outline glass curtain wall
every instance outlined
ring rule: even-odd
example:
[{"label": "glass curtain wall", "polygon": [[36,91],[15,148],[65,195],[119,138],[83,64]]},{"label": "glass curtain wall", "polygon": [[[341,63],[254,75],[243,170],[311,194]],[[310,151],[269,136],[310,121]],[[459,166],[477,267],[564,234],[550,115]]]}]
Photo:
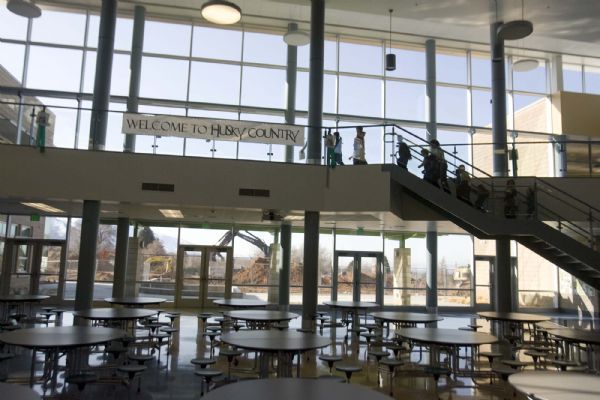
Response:
[{"label": "glass curtain wall", "polygon": [[[229,28],[163,21],[147,18],[142,63],[140,112],[219,118],[282,122],[285,105],[285,80],[286,46],[282,39],[283,32],[235,27]],[[48,133],[50,145],[71,148],[88,148],[90,102],[86,99],[93,89],[100,17],[91,11],[65,10],[45,10],[41,17],[27,22],[2,7],[0,14],[3,24],[0,34],[0,63],[10,77],[5,85],[61,92],[60,97],[29,98],[30,103],[41,103],[23,110],[17,120],[24,134],[35,128],[28,114],[46,104],[51,115],[51,126]],[[425,54],[423,45],[397,42],[391,50],[398,58],[398,68],[390,73],[383,69],[383,58],[388,49],[385,41],[346,36],[327,36],[325,44],[324,115],[327,120],[345,122],[339,126],[369,125],[395,121],[418,134],[426,119],[425,76]],[[439,139],[445,150],[463,155],[470,162],[469,153],[460,149],[472,144],[468,133],[491,126],[489,54],[470,50],[438,47],[436,56]],[[547,62],[541,58],[539,68],[530,72],[512,72],[509,58],[508,100],[510,107],[509,126],[520,131],[551,133]],[[136,145],[136,152],[283,161],[285,152],[282,146],[160,137],[139,136]],[[129,84],[129,63],[133,23],[132,18],[123,16],[117,19],[111,91],[112,98],[106,149],[121,152],[124,138],[120,127]],[[297,108],[301,119],[308,108],[308,82],[309,46],[299,47],[298,63]],[[383,149],[383,129],[371,129],[366,136],[367,160],[372,163],[390,162],[391,149]],[[594,94],[597,70],[589,65],[564,68],[569,77],[580,73],[582,90]],[[350,155],[355,129],[342,129],[346,156]],[[539,145],[536,151],[547,155],[549,147]],[[57,60],[51,67],[43,61],[50,58]],[[534,136],[536,141],[547,141],[547,136]],[[27,36],[27,23],[32,23],[31,34]],[[170,71],[168,80],[164,79],[164,70]],[[538,117],[533,120],[527,117],[532,113]]]}]

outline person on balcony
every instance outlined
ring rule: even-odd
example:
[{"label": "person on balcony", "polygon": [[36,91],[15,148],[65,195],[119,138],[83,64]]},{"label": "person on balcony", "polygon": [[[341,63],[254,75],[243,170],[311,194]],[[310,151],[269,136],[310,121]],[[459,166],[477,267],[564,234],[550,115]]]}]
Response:
[{"label": "person on balcony", "polygon": [[437,158],[439,167],[440,169],[439,173],[440,181],[441,186],[445,191],[450,192],[447,178],[447,163],[445,159],[443,150],[441,149],[439,141],[436,139],[432,139],[430,142],[430,152]]},{"label": "person on balcony", "polygon": [[366,165],[367,163],[365,156],[365,143],[364,139],[365,133],[362,126],[358,126],[360,127],[356,127],[356,136],[354,140],[354,152],[352,157],[354,165]]},{"label": "person on balcony", "polygon": [[424,180],[439,188],[439,172],[440,170],[438,161],[436,156],[432,154],[426,149],[422,149],[421,154],[423,157],[423,162],[419,167],[423,167]]},{"label": "person on balcony", "polygon": [[326,156],[326,164],[332,168],[335,168],[336,163],[335,162],[335,151],[334,153],[335,145],[335,138],[333,134],[332,135],[331,130],[328,130],[326,136],[325,134]]},{"label": "person on balcony", "polygon": [[398,136],[398,153],[397,164],[402,168],[407,169],[407,165],[409,160],[413,158],[411,154],[410,149],[407,144],[403,141],[403,137],[402,136]]},{"label": "person on balcony", "polygon": [[338,131],[336,131],[335,133],[334,131],[335,143],[334,151],[335,163],[337,165],[344,165],[342,158],[342,139]]},{"label": "person on balcony", "polygon": [[456,194],[457,198],[469,204],[472,204],[470,198],[471,189],[470,182],[470,176],[466,171],[465,167],[462,163],[456,171]]},{"label": "person on balcony", "polygon": [[516,218],[517,207],[516,202],[517,191],[515,187],[515,182],[512,178],[506,182],[504,201],[504,213],[506,218],[510,218],[512,219]]}]

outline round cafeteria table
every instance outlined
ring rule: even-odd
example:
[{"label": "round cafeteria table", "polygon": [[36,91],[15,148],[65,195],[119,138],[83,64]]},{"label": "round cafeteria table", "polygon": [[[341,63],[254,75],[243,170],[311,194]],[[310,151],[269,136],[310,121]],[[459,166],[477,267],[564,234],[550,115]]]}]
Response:
[{"label": "round cafeteria table", "polygon": [[145,297],[112,297],[110,298],[105,298],[104,301],[113,304],[122,305],[126,307],[130,307],[134,308],[139,307],[143,307],[149,305],[159,305],[167,300],[163,298]]},{"label": "round cafeteria table", "polygon": [[0,296],[0,301],[3,305],[0,311],[0,320],[5,320],[9,317],[8,313],[10,305],[17,305],[18,311],[20,313],[24,313],[26,304],[29,304],[30,306],[28,315],[31,316],[32,312],[32,304],[38,303],[51,297],[47,295],[30,295],[28,294],[24,295],[16,294],[8,295]]},{"label": "round cafeteria table", "polygon": [[[477,347],[484,344],[490,344],[498,342],[498,338],[488,333],[451,329],[429,328],[413,328],[400,328],[395,331],[396,335],[416,342],[431,345],[431,358],[435,363],[438,360],[437,351],[438,346],[453,347],[452,358],[452,369],[454,373],[458,372],[459,362],[459,347]],[[473,366],[474,364],[473,359],[470,363],[471,367],[471,373],[474,373]],[[473,356],[474,352],[469,352]]]},{"label": "round cafeteria table", "polygon": [[596,375],[579,373],[567,372],[539,371],[524,371],[509,376],[509,382],[516,390],[525,394],[535,396],[535,399],[548,400],[596,400],[600,398],[600,377]]},{"label": "round cafeteria table", "polygon": [[282,379],[272,379],[250,380],[244,381],[223,386],[205,395],[204,400],[230,400],[234,399],[253,400],[361,400],[367,399],[372,400],[386,400],[391,398],[381,393],[358,385],[350,385],[329,380],[317,379],[295,379],[286,378]]},{"label": "round cafeteria table", "polygon": [[405,312],[383,311],[369,313],[374,317],[376,322],[379,321],[382,328],[384,323],[388,323],[388,335],[389,333],[389,323],[394,323],[398,329],[401,325],[410,327],[414,327],[420,323],[427,324],[443,320],[443,318],[436,314]]},{"label": "round cafeteria table", "polygon": [[115,321],[121,323],[121,328],[133,334],[135,327],[134,322],[139,319],[143,319],[157,314],[157,311],[148,309],[132,308],[93,308],[90,309],[72,312],[74,316],[88,320],[104,322]]},{"label": "round cafeteria table", "polygon": [[[484,312],[478,312],[477,315],[490,321],[495,321],[499,324],[498,329],[493,331],[503,338],[507,335],[513,336],[516,334],[522,341],[523,337],[523,324],[533,324],[551,320],[551,318],[543,315],[523,313],[513,312],[501,312],[488,311]],[[516,324],[519,329],[514,330],[510,323]],[[530,335],[534,333],[530,331]]]},{"label": "round cafeteria table", "polygon": [[237,310],[235,311],[224,312],[224,315],[234,321],[239,321],[237,320],[245,321],[247,325],[250,329],[268,329],[274,323],[285,321],[289,321],[300,316],[294,313],[283,311],[259,310]]},{"label": "round cafeteria table", "polygon": [[231,332],[221,335],[221,341],[232,346],[243,349],[260,352],[260,369],[259,373],[261,378],[268,378],[269,359],[268,355],[273,353],[277,354],[278,359],[277,368],[277,373],[279,377],[288,377],[292,376],[292,360],[295,354],[299,354],[311,350],[328,346],[331,339],[311,333],[285,330],[286,331],[268,330],[256,330],[252,331]]},{"label": "round cafeteria table", "polygon": [[235,308],[263,308],[271,304],[269,302],[257,299],[216,299],[212,302],[220,306]]},{"label": "round cafeteria table", "polygon": [[[33,386],[37,350],[44,350],[46,354],[43,371],[48,372],[48,374],[42,377],[46,383],[49,381],[52,389],[56,389],[56,380],[58,372],[58,364],[60,353],[65,350],[74,351],[80,348],[86,348],[95,345],[107,343],[121,338],[126,336],[126,332],[119,329],[96,327],[72,326],[64,326],[60,327],[34,328],[23,329],[9,332],[0,333],[0,342],[10,345],[28,348],[33,350],[32,355],[30,375],[30,386]],[[70,367],[77,368],[74,362]]]},{"label": "round cafeteria table", "polygon": [[41,400],[40,395],[31,389],[20,385],[4,383],[0,382],[0,391],[3,399],[18,400]]},{"label": "round cafeteria table", "polygon": [[[580,329],[566,328],[561,328],[557,329],[552,329],[548,330],[549,334],[562,340],[568,343],[581,343],[586,344],[587,354],[587,363],[589,369],[598,371],[600,368],[600,357],[598,357],[598,348],[600,345],[600,332]],[[565,350],[568,350],[568,346],[565,346]]]},{"label": "round cafeteria table", "polygon": [[[325,305],[335,310],[340,309],[344,312],[352,315],[352,320],[353,327],[359,327],[360,323],[359,318],[359,313],[363,310],[365,317],[366,322],[366,310],[371,308],[375,308],[379,307],[378,303],[355,301],[329,301],[322,303]],[[334,316],[334,319],[337,319],[337,316]]]},{"label": "round cafeteria table", "polygon": [[478,312],[477,315],[488,320],[506,321],[510,322],[523,323],[534,323],[548,321],[552,318],[546,316],[535,314],[520,313],[514,312],[499,312],[489,311],[487,312]]}]

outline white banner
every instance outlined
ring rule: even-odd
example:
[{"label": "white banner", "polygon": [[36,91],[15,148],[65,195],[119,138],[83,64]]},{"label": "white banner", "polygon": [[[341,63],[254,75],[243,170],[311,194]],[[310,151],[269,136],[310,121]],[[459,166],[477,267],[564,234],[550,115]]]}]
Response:
[{"label": "white banner", "polygon": [[300,126],[246,121],[224,120],[170,116],[160,116],[126,113],[123,115],[122,132],[127,134],[161,136],[169,136],[213,140],[234,141],[300,146],[304,146],[304,127]]}]

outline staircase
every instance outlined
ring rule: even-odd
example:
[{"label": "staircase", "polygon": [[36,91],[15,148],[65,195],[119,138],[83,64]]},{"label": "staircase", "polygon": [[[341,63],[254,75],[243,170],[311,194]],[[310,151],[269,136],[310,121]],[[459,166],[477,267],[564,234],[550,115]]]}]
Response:
[{"label": "staircase", "polygon": [[[536,213],[529,216],[519,216],[515,219],[505,218],[497,202],[503,194],[505,178],[486,178],[491,189],[491,206],[484,211],[456,198],[454,190],[450,194],[419,178],[406,170],[394,165],[385,165],[381,168],[390,174],[392,187],[390,203],[393,212],[401,218],[406,219],[402,211],[401,194],[407,194],[418,200],[468,232],[481,239],[508,239],[515,240],[597,290],[600,290],[600,252],[595,249],[597,236],[594,230],[600,228],[600,220],[596,216],[600,211],[563,192],[540,179],[535,177]],[[565,215],[566,210],[576,217],[564,218],[558,214]],[[540,199],[552,197],[553,202],[541,202]],[[494,191],[494,180],[497,180],[496,188],[502,187],[501,191]]]}]

